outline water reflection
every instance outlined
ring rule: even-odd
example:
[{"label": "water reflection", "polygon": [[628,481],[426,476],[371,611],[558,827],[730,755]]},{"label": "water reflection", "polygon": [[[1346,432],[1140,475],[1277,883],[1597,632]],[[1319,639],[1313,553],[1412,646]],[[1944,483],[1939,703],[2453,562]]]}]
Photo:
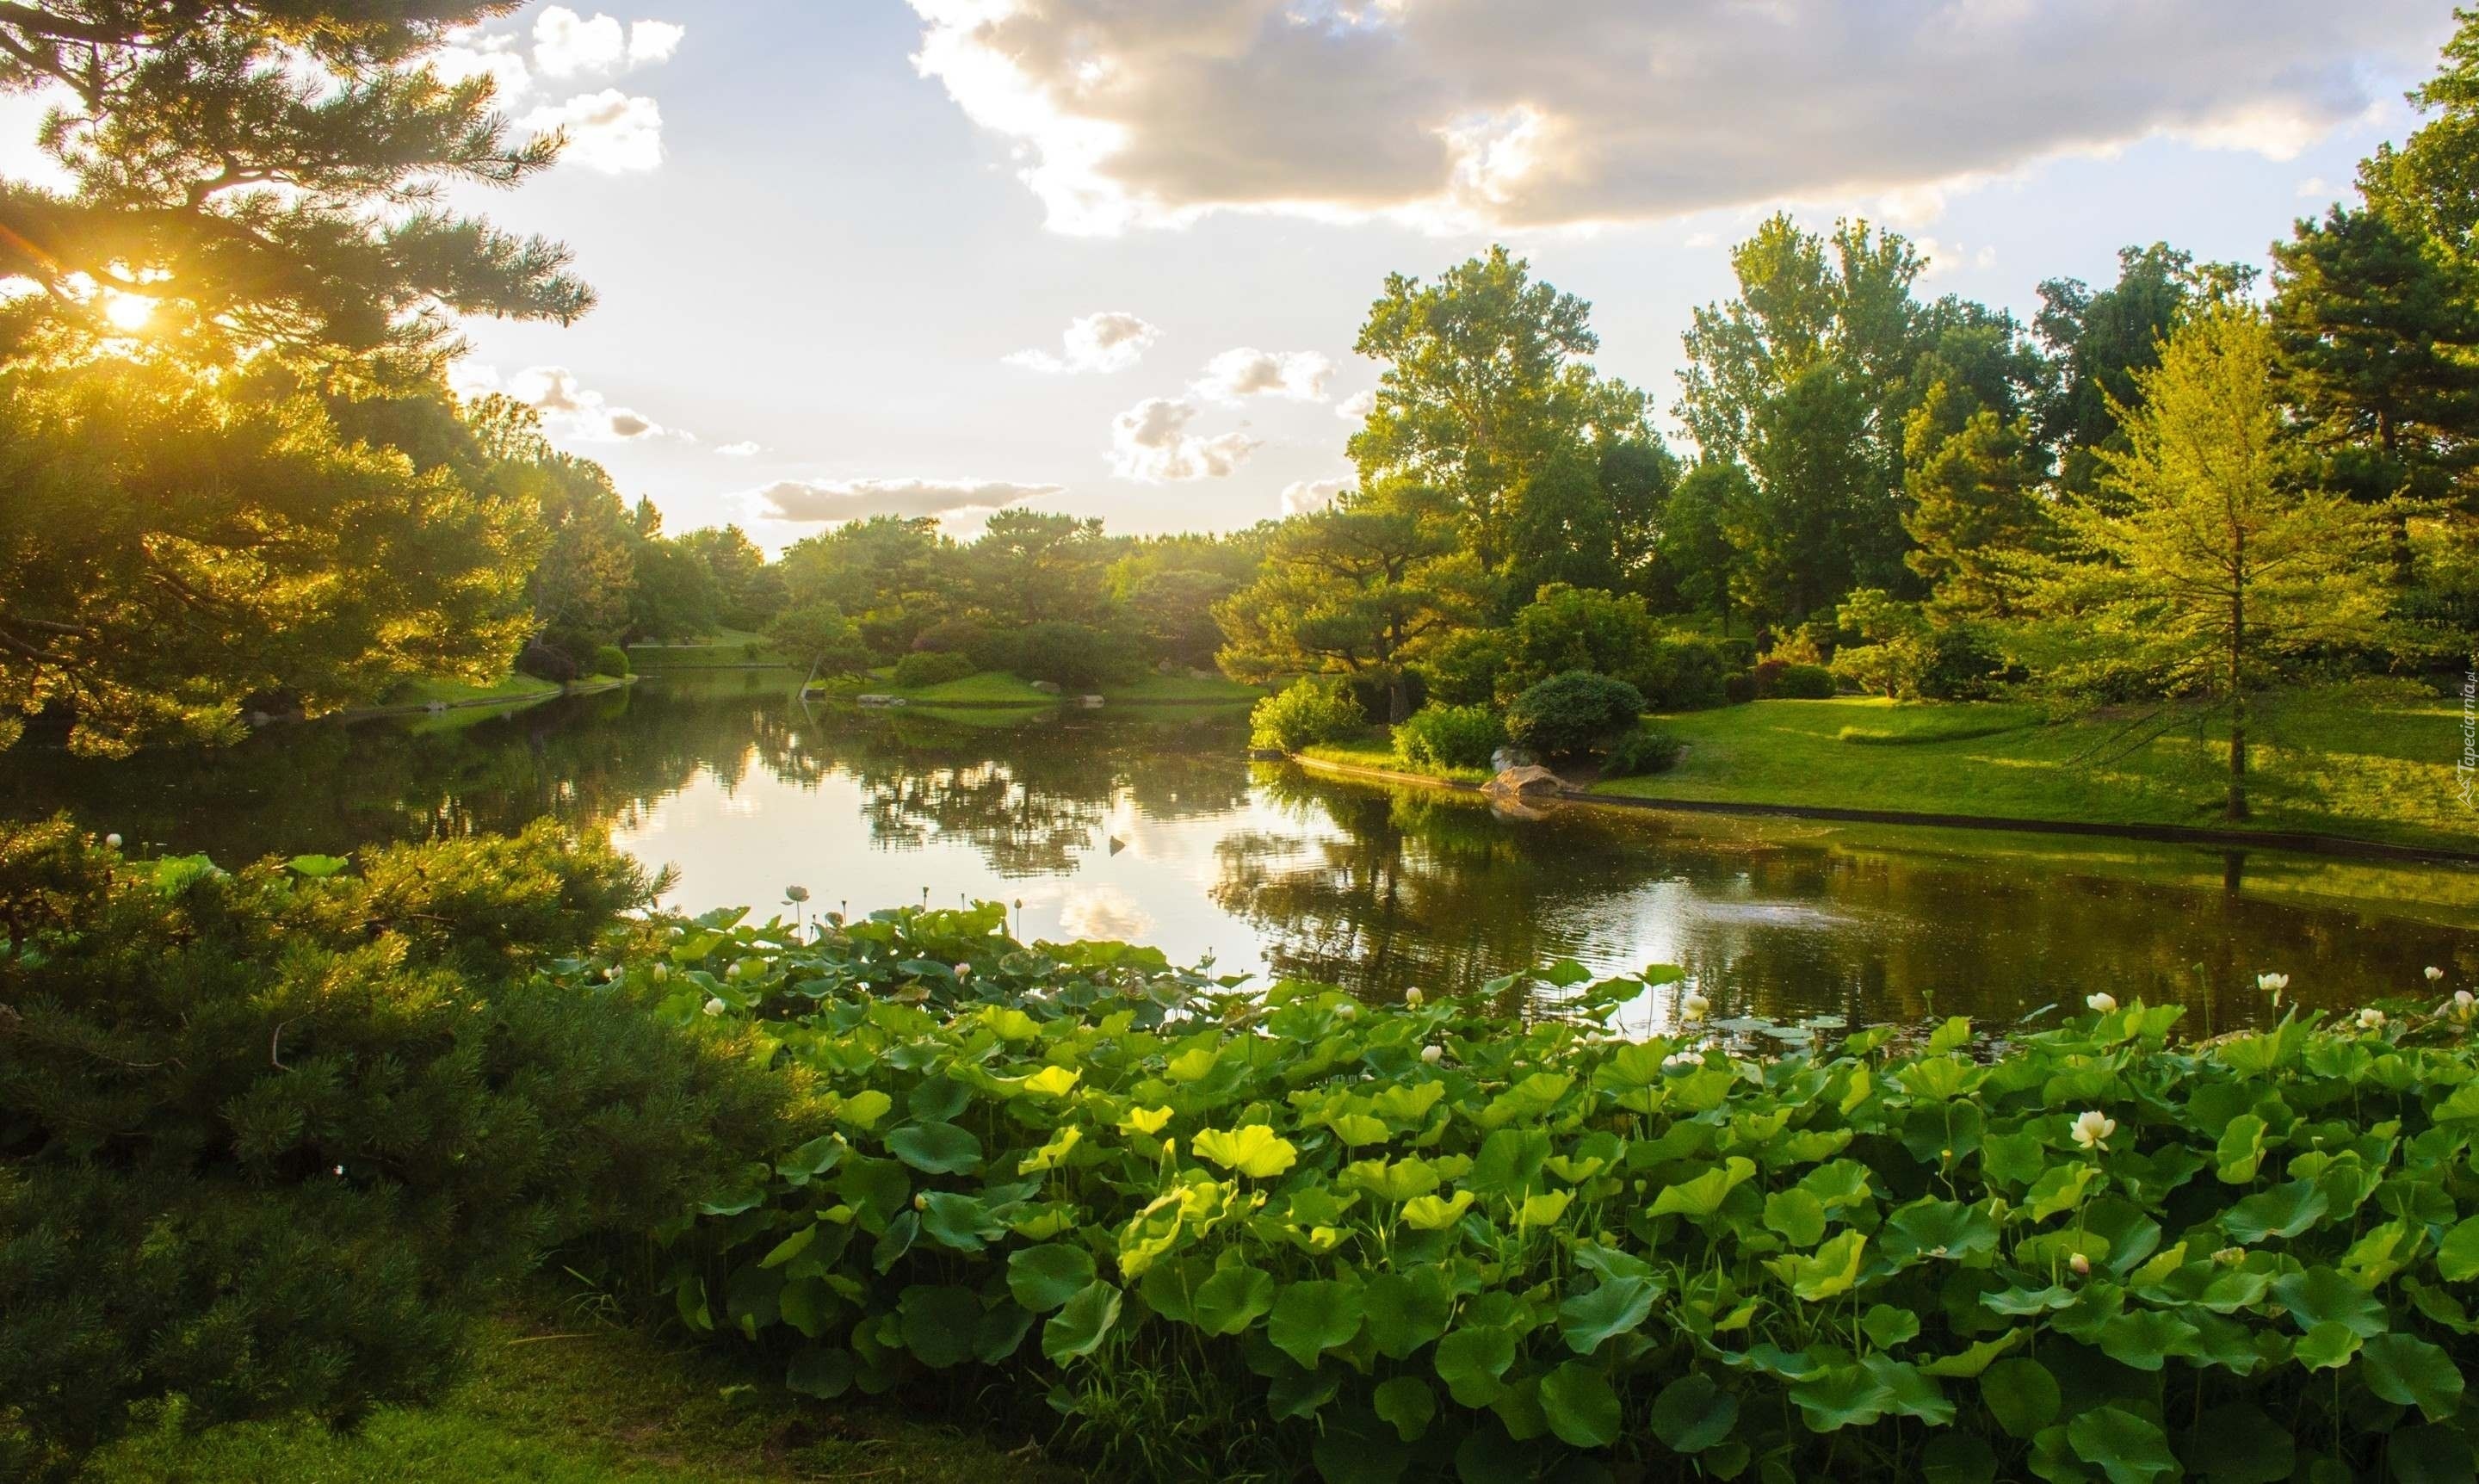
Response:
[{"label": "water reflection", "polygon": [[2424,988],[2418,970],[2435,962],[2466,984],[2479,967],[2479,874],[2091,841],[1567,809],[1542,821],[1505,821],[1466,796],[1366,788],[1241,761],[1244,721],[1231,712],[875,712],[802,705],[781,675],[730,673],[493,714],[473,713],[274,729],[235,750],[96,764],[21,749],[0,761],[0,808],[23,817],[64,808],[131,838],[234,858],[510,829],[545,814],[601,829],[651,862],[680,866],[677,906],[775,905],[793,882],[829,907],[994,897],[1015,903],[1026,934],[1131,936],[1237,971],[1337,980],[1373,992],[1469,987],[1509,970],[1569,955],[1605,971],[1678,963],[1724,1011],[1789,1021],[1823,1011],[1863,1020],[1941,1012],[2002,1020],[2099,988],[2195,1005],[2199,1024],[2229,1025],[2261,1013],[2253,974],[2277,967],[2330,1004]]}]

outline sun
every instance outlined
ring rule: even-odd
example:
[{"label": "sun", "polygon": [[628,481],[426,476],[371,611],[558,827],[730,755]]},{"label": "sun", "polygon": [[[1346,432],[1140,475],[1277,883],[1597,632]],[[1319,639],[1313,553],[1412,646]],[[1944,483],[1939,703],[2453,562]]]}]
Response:
[{"label": "sun", "polygon": [[144,329],[150,321],[158,304],[156,298],[115,291],[109,294],[104,310],[105,319],[115,328],[132,333]]}]

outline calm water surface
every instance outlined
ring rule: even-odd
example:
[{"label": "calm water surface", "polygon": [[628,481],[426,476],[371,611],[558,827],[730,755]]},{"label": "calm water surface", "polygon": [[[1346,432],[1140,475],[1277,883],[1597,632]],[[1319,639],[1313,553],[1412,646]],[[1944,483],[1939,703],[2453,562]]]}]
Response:
[{"label": "calm water surface", "polygon": [[778,908],[791,883],[828,909],[991,898],[1016,904],[1021,935],[1127,937],[1233,972],[1329,979],[1372,992],[1469,985],[1568,955],[1606,972],[1676,962],[1729,1014],[1900,1018],[1937,1011],[2002,1020],[2096,989],[2185,1001],[2221,1026],[2260,1014],[2253,975],[2279,968],[2310,1001],[2336,1004],[2424,990],[2423,966],[2447,966],[2456,985],[2479,980],[2479,872],[2045,837],[1567,809],[1539,820],[1503,819],[1466,797],[1342,783],[1242,760],[1245,717],[1226,710],[871,712],[801,704],[784,674],[747,672],[644,679],[632,689],[519,710],[271,729],[234,750],[92,764],[23,745],[0,762],[0,810],[22,818],[66,808],[98,831],[229,860],[512,828],[545,815],[601,828],[648,864],[677,867],[671,906]]}]

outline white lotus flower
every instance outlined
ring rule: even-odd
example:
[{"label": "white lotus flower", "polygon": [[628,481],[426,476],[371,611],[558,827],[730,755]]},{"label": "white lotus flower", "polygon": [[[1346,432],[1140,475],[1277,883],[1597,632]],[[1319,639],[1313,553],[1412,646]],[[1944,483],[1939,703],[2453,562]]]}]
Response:
[{"label": "white lotus flower", "polygon": [[1404,1002],[1408,1008],[1416,1009],[1421,1006],[1424,1000],[1424,994],[1420,988],[1415,986],[1406,989],[1404,996]]},{"label": "white lotus flower", "polygon": [[1682,1017],[1690,1022],[1704,1020],[1711,1011],[1711,1001],[1700,992],[1690,991],[1681,1000],[1680,1007]]},{"label": "white lotus flower", "polygon": [[1680,1050],[1664,1059],[1663,1065],[1667,1070],[1701,1064],[1701,1056],[1697,1052],[1686,1050]]},{"label": "white lotus flower", "polygon": [[1420,1054],[1421,1061],[1426,1064],[1434,1066],[1442,1062],[1444,1053],[1443,1048],[1435,1043],[1424,1047]]},{"label": "white lotus flower", "polygon": [[2370,1008],[2362,1010],[2357,1016],[2357,1023],[2360,1029],[2370,1032],[2379,1031],[2387,1024],[2387,1016],[2382,1011]]},{"label": "white lotus flower", "polygon": [[2106,1150],[2108,1139],[2116,1132],[2117,1122],[2096,1110],[2088,1110],[2080,1114],[2073,1123],[2071,1132],[2076,1142],[2085,1150]]},{"label": "white lotus flower", "polygon": [[2069,1266],[2072,1271],[2079,1276],[2088,1275],[2091,1269],[2089,1258],[2084,1253],[2077,1252],[2070,1257]]},{"label": "white lotus flower", "polygon": [[2114,1011],[2118,1007],[2118,1002],[2110,995],[2105,992],[2097,992],[2086,997],[2087,1008],[2099,1014],[2107,1014]]},{"label": "white lotus flower", "polygon": [[104,839],[104,843],[108,849],[118,850],[122,844],[122,836],[116,832],[107,833]]},{"label": "white lotus flower", "polygon": [[711,997],[704,1003],[703,1011],[707,1016],[720,1016],[724,1014],[728,1008],[725,1002],[718,997]]},{"label": "white lotus flower", "polygon": [[2455,1011],[2466,1018],[2470,1015],[2475,1008],[2479,1008],[2479,997],[2474,997],[2473,992],[2467,989],[2455,991],[2451,1004]]},{"label": "white lotus flower", "polygon": [[2444,977],[2444,970],[2441,967],[2430,965],[2423,970],[2424,976],[2431,984],[2441,982]]},{"label": "white lotus flower", "polygon": [[741,978],[744,966],[741,961],[735,960],[728,966],[725,978],[729,979]]},{"label": "white lotus flower", "polygon": [[1354,1003],[1346,1001],[1337,1005],[1333,1011],[1337,1018],[1348,1020],[1357,1016],[1359,1007]]},{"label": "white lotus flower", "polygon": [[2286,989],[2291,981],[2288,975],[2278,973],[2264,973],[2259,975],[2257,981],[2259,989],[2276,993]]}]

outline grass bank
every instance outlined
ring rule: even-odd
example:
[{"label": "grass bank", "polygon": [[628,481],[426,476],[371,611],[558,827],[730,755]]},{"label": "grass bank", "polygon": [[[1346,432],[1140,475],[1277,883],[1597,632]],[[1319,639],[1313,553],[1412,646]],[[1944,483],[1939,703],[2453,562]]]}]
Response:
[{"label": "grass bank", "polygon": [[[984,672],[933,685],[906,688],[887,683],[882,671],[879,677],[837,684],[832,688],[841,693],[895,696],[914,704],[956,706],[1046,706],[1072,700],[1074,692],[1063,696],[1037,689],[1032,682],[1005,672]],[[1265,692],[1216,677],[1200,678],[1148,674],[1131,681],[1107,683],[1094,690],[1111,705],[1189,705],[1248,704]]]},{"label": "grass bank", "polygon": [[762,635],[753,631],[724,630],[689,642],[629,645],[627,652],[632,669],[640,673],[687,670],[790,666],[791,662]]},{"label": "grass bank", "polygon": [[[1900,704],[1877,699],[1775,700],[1653,719],[1688,745],[1675,767],[1665,773],[1598,781],[1590,791],[1614,798],[1881,810],[1981,818],[2219,829],[2226,780],[2226,744],[2211,718],[2162,722],[2111,715],[2053,723],[2032,705],[2006,704]],[[2479,822],[2460,802],[2453,766],[2460,751],[2460,712],[2442,698],[2413,698],[2382,686],[2343,687],[2279,694],[2262,701],[2252,729],[2250,792],[2255,816],[2236,829],[2268,834],[2310,833],[2432,849],[2479,849]],[[1358,739],[1308,748],[1310,759],[1468,782],[1485,779],[1477,770],[1414,769],[1396,759],[1382,729]]]},{"label": "grass bank", "polygon": [[[2050,723],[2031,706],[2005,704],[1901,705],[1878,700],[1770,701],[1659,719],[1688,746],[1675,768],[1664,774],[1601,781],[1594,791],[1623,797],[1868,808],[2033,820],[2218,828],[2226,780],[2226,746],[2211,720],[2161,723],[2105,717]],[[2469,849],[2479,838],[2479,823],[2460,804],[2452,766],[2460,752],[2459,713],[2440,699],[2413,700],[2369,686],[2276,694],[2262,703],[2252,730],[2249,831],[2309,832],[2423,847]]]},{"label": "grass bank", "polygon": [[761,1380],[711,1351],[669,1345],[635,1330],[559,1315],[549,1302],[488,1324],[476,1339],[473,1369],[452,1394],[431,1408],[380,1408],[349,1434],[306,1419],[217,1426],[186,1436],[170,1430],[130,1437],[89,1462],[81,1484],[358,1484],[370,1480],[422,1480],[439,1484],[739,1484],[758,1481],[870,1478],[892,1484],[976,1484],[1070,1477],[986,1439],[895,1418],[872,1409],[815,1402]]},{"label": "grass bank", "polygon": [[562,693],[558,683],[513,673],[486,685],[440,678],[422,678],[405,682],[390,690],[380,704],[386,707],[424,707],[434,704],[455,706],[507,704],[549,698]]}]

